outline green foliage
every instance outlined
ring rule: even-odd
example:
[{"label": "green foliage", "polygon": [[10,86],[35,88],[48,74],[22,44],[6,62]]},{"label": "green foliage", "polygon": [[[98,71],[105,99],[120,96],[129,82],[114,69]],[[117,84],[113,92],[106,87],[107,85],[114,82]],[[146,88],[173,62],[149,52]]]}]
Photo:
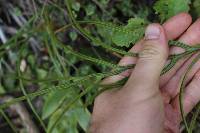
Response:
[{"label": "green foliage", "polygon": [[[111,1],[107,0],[87,0],[81,1],[75,0],[55,1],[44,4],[39,4],[40,2],[36,0],[36,7],[30,16],[24,17],[29,19],[23,27],[14,27],[18,30],[14,36],[12,33],[6,43],[0,46],[0,92],[4,95],[11,92],[22,92],[23,95],[6,102],[0,105],[1,113],[12,129],[16,130],[11,120],[4,110],[10,107],[10,105],[23,101],[28,102],[28,109],[34,112],[30,112],[32,117],[36,118],[36,125],[40,128],[42,123],[44,132],[47,126],[47,132],[57,133],[61,133],[65,132],[70,133],[86,132],[91,114],[92,104],[96,96],[105,90],[123,86],[126,82],[127,78],[109,85],[101,85],[100,82],[104,78],[118,74],[129,69],[134,69],[135,64],[122,67],[117,65],[117,63],[123,55],[137,57],[138,53],[127,52],[137,41],[143,38],[145,27],[152,22],[162,22],[168,18],[175,15],[180,12],[188,12],[191,4],[194,10],[190,11],[197,15],[199,10],[199,0],[189,1],[191,0],[159,0],[154,3],[150,3],[145,0],[138,1],[128,0]],[[200,50],[200,46],[189,46],[181,42],[170,40],[169,43],[170,48],[174,46],[183,48],[185,52],[175,55],[169,57],[170,63],[165,66],[161,74],[168,72],[180,59],[190,56]],[[196,120],[200,111],[199,105],[189,126],[184,116],[184,112],[182,112],[183,119],[188,130],[191,131],[196,128]],[[23,8],[16,3],[15,12],[15,16],[22,17],[26,12]],[[40,97],[44,103],[39,108],[33,101],[38,99],[35,97]],[[22,59],[25,62],[23,71],[20,68]],[[184,86],[181,86],[181,91],[183,95]],[[193,64],[199,59],[195,59],[192,64]],[[183,101],[180,96],[180,103]],[[25,50],[20,52],[20,48]],[[100,86],[103,89],[99,90]]]},{"label": "green foliage", "polygon": [[193,7],[191,8],[194,9],[190,11],[193,13],[195,17],[199,17],[200,15],[200,1],[198,0],[194,0],[194,2],[192,4]]},{"label": "green foliage", "polygon": [[94,14],[96,9],[96,6],[95,6],[91,4],[90,4],[85,7],[86,15],[86,16],[90,16]]},{"label": "green foliage", "polygon": [[42,114],[42,118],[45,119],[49,117],[54,111],[55,113],[55,111],[65,99],[65,97],[69,95],[68,90],[66,89],[62,90],[60,90],[50,93],[48,97],[47,97],[45,101],[46,101],[43,108]]},{"label": "green foliage", "polygon": [[190,8],[189,9],[190,0],[159,0],[155,3],[154,8],[157,14],[159,14],[159,17],[162,22],[167,19],[181,12],[188,12]]},{"label": "green foliage", "polygon": [[81,6],[79,2],[73,2],[72,7],[74,10],[78,12],[80,10],[80,6]]},{"label": "green foliage", "polygon": [[[48,132],[52,132],[49,130],[54,130],[52,131],[59,130],[57,131],[62,130],[59,128],[64,128],[65,132],[66,131],[72,132],[73,130],[77,132],[79,131],[76,129],[78,125],[79,124],[81,128],[85,131],[87,130],[88,125],[90,117],[90,113],[89,112],[83,105],[81,101],[77,99],[76,103],[74,103],[66,112],[65,110],[63,115],[62,111],[63,112],[62,108],[57,109],[59,106],[56,106],[59,105],[60,105],[61,102],[64,105],[62,106],[68,105],[71,100],[73,95],[76,94],[74,88],[71,88],[70,93],[68,90],[66,94],[66,90],[60,90],[56,92],[60,92],[58,93],[54,93],[52,98],[56,98],[57,97],[56,101],[54,101],[52,102],[55,103],[55,104],[51,105],[51,101],[49,101],[46,105],[45,111],[46,109],[47,111],[42,113],[48,113],[50,110],[53,114],[50,119],[50,121],[48,125]],[[59,117],[61,121],[57,122],[63,126],[59,126],[55,128],[55,120],[56,122]],[[63,91],[65,91],[64,95],[60,93],[62,92],[63,94]],[[58,99],[60,98],[56,96],[61,96],[60,100]],[[62,125],[64,122],[66,125]],[[56,104],[56,103],[54,102],[57,102],[57,105]],[[71,131],[69,130],[74,129]],[[62,101],[65,100],[65,102]],[[69,126],[66,126],[67,124]],[[46,117],[48,117],[47,115]],[[61,116],[63,117],[60,117]]]},{"label": "green foliage", "polygon": [[138,18],[132,18],[128,20],[128,24],[127,25],[122,27],[123,28],[119,28],[122,30],[114,31],[113,30],[113,34],[111,36],[113,43],[117,45],[118,46],[122,47],[123,46],[130,47],[131,42],[132,43],[135,44],[137,41],[143,37],[144,33],[145,20]]},{"label": "green foliage", "polygon": [[70,32],[69,35],[72,41],[75,41],[76,40],[78,35],[77,34],[76,32]]}]

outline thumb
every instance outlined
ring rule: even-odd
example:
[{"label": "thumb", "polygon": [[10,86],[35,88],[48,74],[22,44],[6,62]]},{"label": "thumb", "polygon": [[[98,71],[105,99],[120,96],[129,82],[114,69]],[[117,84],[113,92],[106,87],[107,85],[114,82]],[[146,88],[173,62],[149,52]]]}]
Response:
[{"label": "thumb", "polygon": [[[166,37],[165,32],[162,26],[158,24],[150,24],[146,29],[145,35],[145,39],[142,45],[143,45],[143,48],[139,54],[139,59],[138,59],[134,70],[131,75],[127,84],[131,84],[134,86],[137,84],[141,86],[141,85],[146,84],[147,86],[151,86],[156,83],[159,84],[159,80],[161,72],[167,59],[168,55],[168,50],[169,50]],[[132,84],[134,83],[135,85]]]}]

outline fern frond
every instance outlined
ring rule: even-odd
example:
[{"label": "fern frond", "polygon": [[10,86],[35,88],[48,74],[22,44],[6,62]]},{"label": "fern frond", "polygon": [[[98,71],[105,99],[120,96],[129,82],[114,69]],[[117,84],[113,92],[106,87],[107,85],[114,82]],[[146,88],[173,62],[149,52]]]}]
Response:
[{"label": "fern frond", "polygon": [[165,66],[161,74],[162,75],[169,71],[179,60],[191,55],[195,53],[200,50],[200,46],[199,45],[193,46],[188,45],[178,41],[174,41],[170,40],[169,42],[169,46],[174,46],[182,48],[186,51],[182,53],[169,56],[170,62],[167,66]]},{"label": "fern frond", "polygon": [[101,47],[102,45],[102,47],[111,51],[116,52],[123,55],[131,56],[135,56],[136,55],[130,52],[128,52],[115,48],[114,48],[106,44],[105,44],[99,40],[93,37],[85,30],[76,22],[78,21],[76,21],[71,9],[71,2],[72,1],[68,0],[64,2],[66,2],[67,9],[69,14],[69,17],[72,23],[74,28],[78,30],[81,34],[82,35],[91,42],[95,44],[100,44]]},{"label": "fern frond", "polygon": [[57,39],[54,33],[51,29],[50,25],[48,23],[47,25],[47,29],[49,36],[51,36],[52,41],[53,39],[54,44],[63,49],[64,49],[64,52],[69,53],[81,59],[82,59],[92,62],[96,64],[101,64],[99,65],[107,66],[113,68],[115,68],[119,66],[113,63],[107,62],[108,61],[98,59],[85,55],[78,52],[76,52],[73,50],[72,49],[69,45],[65,45]]},{"label": "fern frond", "polygon": [[190,2],[190,0],[157,0],[155,4],[154,3],[154,8],[157,14],[159,14],[159,15],[161,22],[162,22],[173,16],[174,16],[179,13],[184,12],[188,12],[190,8],[189,6]]},{"label": "fern frond", "polygon": [[101,28],[102,28],[112,34],[110,36],[114,44],[121,47],[125,46],[126,47],[130,47],[131,42],[134,45],[137,41],[143,37],[145,28],[145,25],[141,25],[143,24],[141,21],[141,24],[137,23],[136,19],[141,20],[138,18],[133,18],[135,19],[130,19],[128,25],[124,26],[115,24],[110,22],[102,22],[94,21],[89,23],[92,24],[93,24]]},{"label": "fern frond", "polygon": [[181,81],[180,92],[179,97],[179,101],[180,105],[179,103],[180,108],[181,116],[183,120],[184,124],[186,127],[187,132],[190,133],[191,133],[191,132],[188,125],[186,120],[184,111],[183,106],[183,95],[185,86],[185,82],[188,74],[197,61],[199,61],[200,57],[200,54],[198,54],[197,57],[194,58],[194,59],[188,68],[183,77]]},{"label": "fern frond", "polygon": [[102,79],[110,76],[116,75],[123,72],[124,71],[129,69],[134,68],[134,65],[129,65],[131,66],[125,66],[113,69],[112,71],[108,72],[101,73],[97,73],[81,77],[72,77],[68,79],[66,79],[66,82],[58,85],[59,86],[54,86],[49,88],[37,91],[33,93],[28,94],[25,96],[23,96],[19,97],[7,102],[0,105],[0,109],[6,108],[7,107],[18,102],[25,100],[28,98],[35,98],[35,97],[43,95],[55,90],[65,89],[69,88],[73,86],[77,86],[75,85],[80,84],[88,80],[88,79],[92,79],[97,78],[97,77]]},{"label": "fern frond", "polygon": [[175,46],[180,47],[186,50],[190,49],[192,47],[190,46],[185,44],[179,41],[170,40],[168,44],[170,45],[168,46]]}]

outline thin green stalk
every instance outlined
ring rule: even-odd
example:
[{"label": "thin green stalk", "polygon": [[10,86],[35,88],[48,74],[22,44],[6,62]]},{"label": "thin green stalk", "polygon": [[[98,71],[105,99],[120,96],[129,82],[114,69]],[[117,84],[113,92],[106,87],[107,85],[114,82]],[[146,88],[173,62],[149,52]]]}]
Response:
[{"label": "thin green stalk", "polygon": [[51,36],[54,41],[54,43],[61,47],[63,50],[64,48],[64,52],[73,54],[75,56],[82,59],[90,61],[96,64],[96,63],[99,64],[110,67],[114,68],[118,67],[118,65],[108,62],[107,61],[98,59],[85,55],[78,52],[73,51],[71,47],[67,45],[62,44],[56,37],[53,31],[48,28],[49,32],[48,32],[50,36]]},{"label": "thin green stalk", "polygon": [[58,81],[65,80],[69,77],[57,76],[53,78],[38,79],[27,78],[23,76],[21,76],[17,75],[19,76],[12,75],[14,76],[10,76],[6,75],[6,76],[3,77],[5,78],[20,79],[24,81],[28,81],[32,83],[36,83],[47,82],[53,82]]},{"label": "thin green stalk", "polygon": [[48,53],[53,64],[55,68],[56,72],[57,73],[61,76],[63,76],[63,75],[60,69],[59,64],[53,55],[53,53],[49,45],[48,46],[48,41],[49,40],[45,39],[45,44],[48,51]]},{"label": "thin green stalk", "polygon": [[[123,28],[122,29],[122,25],[118,25],[114,23],[110,22],[94,21],[90,20],[78,21],[77,19],[76,23],[80,25],[83,24],[88,24],[98,26],[104,27],[104,28],[120,32],[123,32],[127,34],[131,34],[133,33],[128,30]],[[73,27],[73,23],[69,23],[71,24],[68,24],[55,31],[55,33],[57,33],[67,29],[70,27]]]},{"label": "thin green stalk", "polygon": [[191,122],[190,123],[189,129],[191,133],[193,132],[196,122],[197,119],[200,113],[200,102],[197,106],[197,109],[195,113],[192,118]]},{"label": "thin green stalk", "polygon": [[[47,130],[46,127],[44,123],[35,109],[31,102],[31,100],[28,95],[27,92],[26,92],[24,87],[23,84],[22,80],[19,80],[20,84],[20,87],[25,97],[26,95],[27,99],[26,99],[32,111],[40,123],[46,133]],[[18,70],[18,74],[21,75],[19,71]]]},{"label": "thin green stalk", "polygon": [[[26,99],[32,111],[40,123],[44,130],[45,131],[46,131],[46,127],[44,123],[38,114],[33,105],[31,102],[31,99],[29,98],[27,93],[24,87],[23,82],[20,78],[19,81],[20,88],[23,93],[23,95],[27,97],[27,99]],[[20,55],[19,56],[19,60],[17,64],[17,72],[19,76],[21,76],[20,67],[20,62],[21,56],[20,58],[21,54],[21,53],[24,47],[23,46],[19,53]]]},{"label": "thin green stalk", "polygon": [[50,36],[50,40],[52,48],[52,50],[55,54],[55,57],[57,57],[58,61],[61,65],[63,70],[64,70],[64,75],[67,74],[66,66],[65,65],[63,61],[62,60],[57,48],[57,44],[55,43],[57,43],[53,36],[52,37],[51,31],[52,33],[50,23],[48,18],[46,17],[45,19],[46,23],[45,21],[46,25],[46,30],[49,36]]},{"label": "thin green stalk", "polygon": [[0,111],[1,114],[7,122],[12,130],[13,130],[14,133],[18,133],[17,130],[17,129],[13,124],[9,118],[4,112],[1,108]]},{"label": "thin green stalk", "polygon": [[185,82],[188,74],[192,68],[194,64],[198,61],[199,61],[200,57],[200,54],[198,54],[196,58],[195,56],[195,58],[192,62],[188,68],[181,81],[181,84],[179,98],[179,103],[181,115],[182,118],[185,126],[188,133],[192,133],[190,130],[186,120],[184,111],[183,106],[183,97],[185,85]]},{"label": "thin green stalk", "polygon": [[99,40],[94,38],[95,37],[93,37],[85,30],[77,23],[71,9],[71,2],[70,0],[66,0],[64,1],[68,4],[66,4],[69,15],[69,17],[72,23],[74,28],[78,30],[84,37],[90,41],[95,44],[100,44],[101,47],[102,45],[102,47],[111,51],[116,52],[123,55],[132,56],[138,56],[133,53],[129,52],[128,52],[115,48],[112,47],[106,44],[105,44]]},{"label": "thin green stalk", "polygon": [[83,91],[76,97],[70,102],[66,105],[65,105],[60,114],[54,122],[54,123],[50,128],[47,133],[51,133],[53,130],[57,125],[60,121],[65,112],[67,112],[68,109],[69,111],[69,109],[73,104],[77,102],[77,100],[78,100],[85,95],[90,91],[91,91],[91,90],[94,86],[98,85],[98,84],[101,80],[102,78],[101,77],[97,77],[96,82],[95,80],[94,84],[91,85]]},{"label": "thin green stalk", "polygon": [[187,51],[181,54],[173,55],[168,58],[171,60],[169,64],[165,66],[163,70],[162,71],[161,75],[165,74],[166,73],[172,68],[175,66],[178,61],[182,59],[190,56],[195,52],[197,51]]},{"label": "thin green stalk", "polygon": [[126,70],[133,68],[135,66],[126,66],[124,67],[116,68],[111,71],[107,72],[91,74],[86,76],[78,77],[73,77],[66,79],[66,82],[68,83],[59,84],[61,85],[51,87],[46,89],[39,90],[33,93],[27,94],[26,96],[22,96],[14,99],[8,102],[4,103],[0,105],[0,109],[6,108],[7,107],[18,102],[25,100],[29,98],[31,99],[36,97],[39,96],[43,95],[52,91],[60,89],[65,89],[73,86],[84,82],[88,80],[88,79],[92,79],[96,77],[101,77],[103,80],[103,78],[111,76],[116,75]]}]

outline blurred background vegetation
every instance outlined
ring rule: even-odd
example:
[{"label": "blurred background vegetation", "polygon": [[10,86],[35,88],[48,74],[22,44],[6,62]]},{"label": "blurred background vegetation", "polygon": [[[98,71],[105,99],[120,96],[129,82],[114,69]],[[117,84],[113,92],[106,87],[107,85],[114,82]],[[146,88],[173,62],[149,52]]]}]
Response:
[{"label": "blurred background vegetation", "polygon": [[[24,95],[46,89],[66,82],[66,80],[72,77],[78,77],[103,72],[111,70],[107,66],[99,64],[91,63],[90,60],[86,61],[73,54],[80,53],[100,60],[104,60],[116,64],[123,55],[109,50],[100,46],[100,44],[88,41],[82,34],[70,25],[71,21],[69,17],[69,13],[66,6],[68,0],[0,0],[0,102],[3,103],[13,100]],[[1,116],[0,119],[0,132],[5,133],[19,132],[22,133],[35,133],[51,131],[54,133],[79,133],[86,132],[89,122],[94,98],[98,92],[98,86],[95,85],[94,79],[90,79],[73,86],[58,90],[50,91],[45,95],[41,95],[37,97],[26,98],[26,100],[0,109]],[[168,18],[175,15],[180,12],[190,12],[195,20],[200,14],[200,0],[72,0],[70,7],[76,20],[82,21],[81,26],[92,35],[95,39],[103,41],[106,45],[126,51],[131,47],[132,40],[127,44],[122,41],[124,37],[121,33],[114,36],[110,36],[110,31],[99,26],[95,26],[87,23],[89,21],[111,22],[116,24],[130,27],[132,21],[127,22],[132,18],[136,22],[144,22],[145,24],[153,22],[163,23]],[[82,93],[88,86],[91,90],[86,93]],[[63,47],[67,47],[75,52],[70,52]],[[58,39],[62,44],[61,46],[58,42]],[[197,133],[199,125],[197,125]],[[61,117],[59,121],[56,120]]]}]

